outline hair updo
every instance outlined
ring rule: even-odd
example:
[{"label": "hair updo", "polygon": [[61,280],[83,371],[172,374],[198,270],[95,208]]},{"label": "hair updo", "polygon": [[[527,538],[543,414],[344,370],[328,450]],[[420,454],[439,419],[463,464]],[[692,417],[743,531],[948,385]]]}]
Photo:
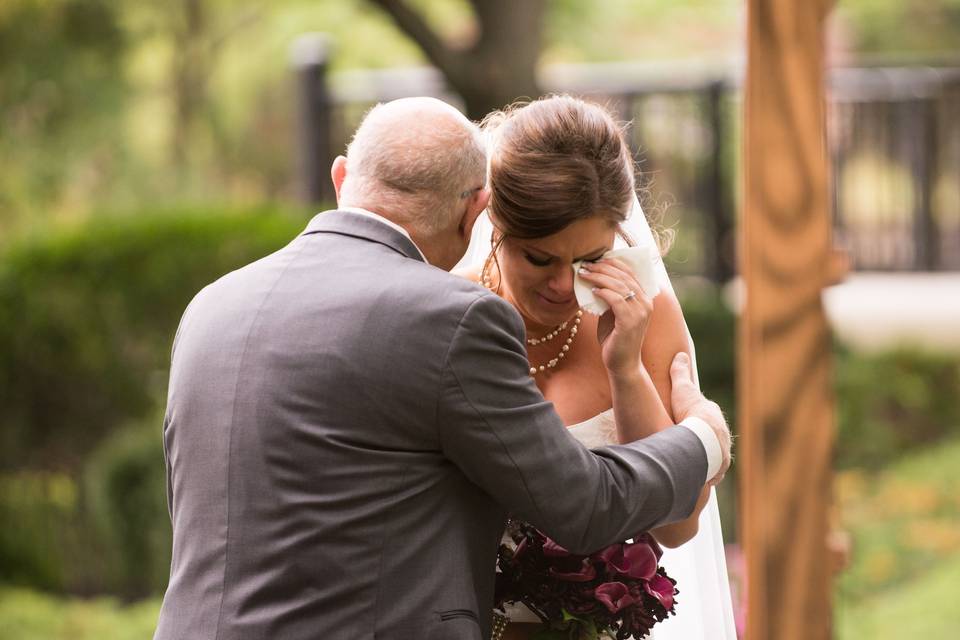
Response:
[{"label": "hair updo", "polygon": [[489,205],[495,227],[501,235],[527,239],[544,237],[559,232],[574,222],[598,215],[614,223],[623,222],[630,212],[635,191],[633,160],[622,129],[605,108],[570,96],[561,95],[544,98],[492,114],[484,120],[483,126],[491,141],[489,180],[492,193]]}]

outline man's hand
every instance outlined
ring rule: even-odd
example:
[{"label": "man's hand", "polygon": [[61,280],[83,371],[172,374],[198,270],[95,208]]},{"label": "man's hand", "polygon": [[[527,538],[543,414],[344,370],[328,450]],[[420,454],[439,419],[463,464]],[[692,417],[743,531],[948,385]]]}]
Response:
[{"label": "man's hand", "polygon": [[710,479],[709,484],[716,485],[722,480],[731,463],[731,438],[729,429],[719,406],[705,397],[695,385],[689,356],[683,351],[675,355],[670,371],[672,384],[671,402],[674,419],[678,423],[690,416],[700,418],[712,428],[718,439],[723,456],[723,461],[720,470],[714,478]]}]

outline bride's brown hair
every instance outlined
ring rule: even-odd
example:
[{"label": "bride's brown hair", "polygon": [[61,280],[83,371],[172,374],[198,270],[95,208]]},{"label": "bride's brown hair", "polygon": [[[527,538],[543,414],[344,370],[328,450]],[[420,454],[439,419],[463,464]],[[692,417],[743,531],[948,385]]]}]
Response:
[{"label": "bride's brown hair", "polygon": [[559,232],[577,220],[600,216],[614,223],[622,223],[630,212],[635,191],[633,159],[622,128],[603,107],[567,95],[557,95],[526,103],[519,103],[485,117],[482,127],[490,138],[489,180],[492,193],[489,207],[498,235],[522,238],[540,238]]}]

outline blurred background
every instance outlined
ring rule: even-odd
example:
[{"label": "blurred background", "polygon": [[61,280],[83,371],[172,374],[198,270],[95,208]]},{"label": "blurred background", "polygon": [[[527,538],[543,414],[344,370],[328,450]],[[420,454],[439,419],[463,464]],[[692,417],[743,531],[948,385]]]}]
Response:
[{"label": "blurred background", "polygon": [[[170,344],[182,309],[203,284],[288,242],[315,212],[332,205],[327,169],[366,109],[379,100],[424,93],[445,98],[475,118],[516,98],[566,90],[602,102],[627,122],[643,176],[645,209],[658,227],[676,232],[668,257],[698,349],[704,390],[723,405],[735,426],[736,227],[744,44],[744,2],[730,0],[273,0],[2,0],[0,21],[0,639],[150,638],[167,578],[170,540],[160,435]],[[960,626],[960,333],[960,0],[838,0],[829,27],[828,143],[838,280],[823,296],[835,334],[837,422],[834,525],[836,638],[950,638]],[[727,481],[720,497],[735,595],[742,586],[734,481]]]}]

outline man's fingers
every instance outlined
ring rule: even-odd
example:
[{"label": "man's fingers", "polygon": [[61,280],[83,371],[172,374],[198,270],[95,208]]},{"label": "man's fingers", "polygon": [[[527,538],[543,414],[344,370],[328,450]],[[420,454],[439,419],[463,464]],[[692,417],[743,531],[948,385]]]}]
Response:
[{"label": "man's fingers", "polygon": [[671,380],[673,386],[685,384],[692,384],[693,378],[690,357],[686,352],[681,351],[676,354],[672,362],[670,370]]}]

